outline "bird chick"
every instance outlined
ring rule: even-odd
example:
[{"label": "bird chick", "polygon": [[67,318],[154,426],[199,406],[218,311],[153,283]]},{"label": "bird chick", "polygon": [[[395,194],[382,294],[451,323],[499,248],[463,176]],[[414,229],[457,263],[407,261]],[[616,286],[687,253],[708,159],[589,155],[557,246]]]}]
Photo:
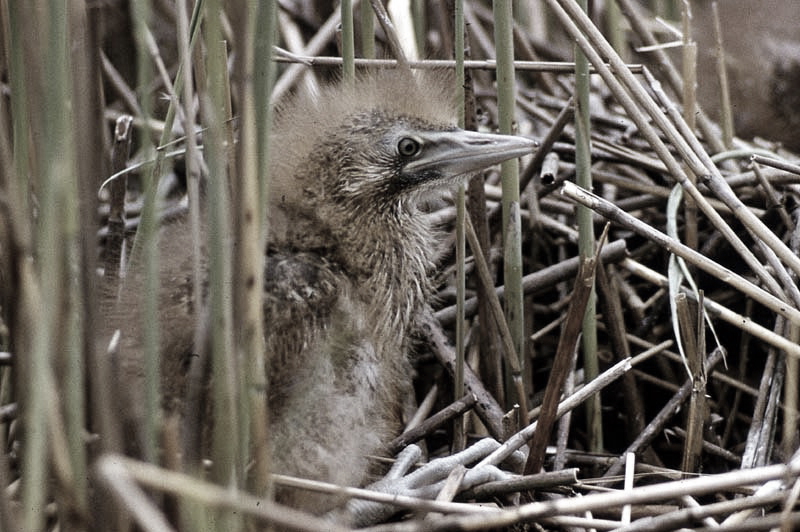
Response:
[{"label": "bird chick", "polygon": [[[454,126],[456,112],[451,78],[441,75],[414,76],[386,71],[324,89],[317,95],[301,96],[279,111],[275,126],[270,209],[270,241],[266,268],[264,305],[269,369],[271,423],[276,471],[350,486],[363,484],[371,468],[368,460],[401,430],[403,400],[412,394],[412,369],[408,358],[416,322],[431,294],[429,278],[438,245],[437,235],[417,209],[418,202],[456,185],[482,168],[532,152],[533,142],[520,138],[463,131]],[[304,508],[313,497],[300,492],[282,493],[283,501]],[[326,506],[314,500],[313,507],[318,510]]]},{"label": "bird chick", "polygon": [[[517,137],[469,132],[454,127],[456,112],[450,77],[439,74],[419,76],[389,71],[321,89],[318,94],[299,95],[277,110],[273,126],[268,239],[264,276],[263,310],[268,377],[271,445],[275,472],[351,486],[363,485],[376,470],[369,461],[402,429],[404,403],[412,395],[412,369],[409,359],[416,324],[432,292],[429,280],[438,243],[437,235],[418,210],[418,204],[434,193],[451,188],[482,168],[532,152],[533,142]],[[194,322],[200,305],[192,300],[188,225],[177,223],[164,229],[161,310],[165,407],[180,410],[182,402],[184,361],[192,354]],[[136,355],[140,334],[132,328],[139,318],[125,319],[120,359],[124,379],[141,379],[141,357]],[[278,501],[316,513],[327,511],[337,501],[301,490],[283,489],[277,491]],[[140,292],[133,280],[131,292]]]}]

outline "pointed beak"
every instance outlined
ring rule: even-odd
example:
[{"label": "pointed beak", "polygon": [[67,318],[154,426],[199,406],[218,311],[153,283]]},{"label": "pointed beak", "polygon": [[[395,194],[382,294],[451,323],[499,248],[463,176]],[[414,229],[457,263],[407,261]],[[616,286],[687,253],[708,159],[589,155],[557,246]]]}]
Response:
[{"label": "pointed beak", "polygon": [[446,132],[426,132],[419,135],[423,143],[423,148],[418,158],[406,164],[405,172],[417,174],[422,173],[435,172],[447,177],[453,177],[476,172],[500,162],[530,154],[537,145],[534,141],[520,137],[507,135],[481,133],[463,130],[457,130]]}]

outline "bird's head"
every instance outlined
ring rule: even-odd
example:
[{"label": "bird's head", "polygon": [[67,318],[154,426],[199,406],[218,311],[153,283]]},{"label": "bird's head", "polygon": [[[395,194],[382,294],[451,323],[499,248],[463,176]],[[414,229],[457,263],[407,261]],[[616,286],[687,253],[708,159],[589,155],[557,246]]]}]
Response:
[{"label": "bird's head", "polygon": [[323,141],[319,153],[334,170],[325,176],[331,179],[326,184],[332,198],[356,206],[361,204],[385,206],[410,203],[429,192],[443,189],[460,182],[466,177],[482,169],[507,159],[529,154],[534,144],[524,138],[471,132],[459,129],[448,123],[432,122],[411,112],[393,112],[379,107],[354,114]]},{"label": "bird's head", "polygon": [[351,210],[371,212],[411,208],[424,192],[446,188],[488,166],[530,153],[535,145],[532,141],[519,137],[471,132],[454,127],[455,108],[452,79],[440,73],[420,77],[389,71],[363,77],[352,84],[343,83],[324,89],[317,95],[300,97],[287,107],[279,111],[276,126],[278,148],[274,152],[281,160],[275,176],[292,176],[291,182],[278,183],[284,194],[302,192],[301,202],[320,198]]}]

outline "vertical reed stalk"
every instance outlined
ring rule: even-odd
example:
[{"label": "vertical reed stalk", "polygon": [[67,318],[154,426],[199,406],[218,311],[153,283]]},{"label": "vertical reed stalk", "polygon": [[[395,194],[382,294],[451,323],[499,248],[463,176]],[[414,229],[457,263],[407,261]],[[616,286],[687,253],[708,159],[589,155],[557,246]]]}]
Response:
[{"label": "vertical reed stalk", "polygon": [[426,41],[426,29],[428,25],[426,14],[426,8],[429,3],[424,0],[410,0],[411,12],[415,38],[415,50],[424,50]]},{"label": "vertical reed stalk", "polygon": [[[502,218],[504,255],[505,312],[515,349],[521,367],[524,367],[525,340],[524,325],[524,295],[522,288],[521,220],[519,209],[519,164],[517,159],[502,162]],[[497,78],[498,106],[500,133],[513,134],[515,102],[515,71],[514,66],[512,0],[495,0],[493,4],[494,22],[494,33],[497,61]],[[525,398],[516,398],[520,404],[525,404]]]},{"label": "vertical reed stalk", "polygon": [[[267,228],[266,212],[269,196],[269,133],[272,116],[272,95],[276,80],[276,64],[270,60],[272,53],[272,47],[277,38],[277,7],[275,2],[262,3],[258,13],[257,33],[254,45],[255,49],[256,67],[254,73],[254,90],[259,104],[255,110],[258,139],[257,157],[261,204],[260,219],[266,230],[262,234],[262,248],[263,250],[267,236]],[[365,4],[364,8],[369,9]]]},{"label": "vertical reed stalk", "polygon": [[[246,391],[246,400],[241,402],[241,450],[243,458],[249,456],[251,447],[253,468],[248,481],[253,492],[266,495],[269,488],[269,450],[267,444],[267,422],[266,369],[264,357],[263,308],[262,304],[264,260],[261,212],[263,200],[260,193],[262,189],[258,172],[259,127],[267,128],[269,124],[257,124],[257,106],[268,105],[269,92],[257,93],[254,73],[257,59],[255,46],[259,6],[249,2],[237,2],[233,20],[237,28],[239,57],[235,71],[240,103],[239,120],[239,141],[237,145],[237,167],[234,176],[234,220],[237,245],[234,250],[234,321],[236,325],[237,357],[241,362],[240,387]],[[268,23],[265,29],[270,32],[272,25]],[[269,34],[266,39],[273,40]]]},{"label": "vertical reed stalk", "polygon": [[[35,268],[22,271],[29,276],[20,278],[20,323],[26,337],[19,342],[21,376],[28,384],[20,392],[25,445],[22,450],[22,522],[26,530],[39,530],[43,528],[49,475],[48,393],[52,393],[51,370],[51,356],[58,341],[56,332],[63,298],[61,210],[65,182],[72,177],[68,149],[66,118],[57,104],[70,90],[66,83],[65,30],[61,25],[65,20],[64,5],[51,12],[49,3],[41,1],[22,7],[12,4],[10,22],[12,28],[19,23],[24,45],[15,51],[21,55],[19,75],[25,75],[27,92],[16,97],[30,98],[27,104],[29,127],[15,142],[27,143],[30,132],[38,132],[42,138],[31,150],[33,184],[39,193],[39,217],[36,221],[34,246]],[[44,15],[38,22],[44,30],[45,39],[31,41],[30,17],[35,13]],[[44,78],[50,67],[54,67],[50,78]]]},{"label": "vertical reed stalk", "polygon": [[[250,110],[255,117],[255,123],[258,196],[259,200],[258,220],[262,229],[258,249],[263,253],[266,248],[266,242],[268,237],[267,208],[269,201],[269,188],[270,128],[272,113],[271,97],[276,75],[276,64],[270,60],[273,45],[277,38],[277,2],[266,2],[259,5],[253,45],[253,88],[255,109]],[[254,357],[249,360],[248,390],[251,407],[251,435],[253,450],[254,471],[249,483],[250,489],[256,494],[269,497],[271,493],[270,472],[270,447],[268,434],[269,414],[267,399],[268,389],[267,363],[269,355],[264,349],[261,341],[261,353],[251,353]],[[256,285],[263,292],[263,275],[258,275]],[[270,326],[263,323],[263,311],[262,309],[261,333],[265,334],[264,327]],[[370,10],[365,4],[362,9]]]},{"label": "vertical reed stalk", "polygon": [[712,1],[712,10],[713,24],[715,40],[715,47],[717,63],[717,71],[720,88],[720,107],[722,135],[725,148],[729,150],[733,148],[734,129],[729,87],[727,73],[725,53],[718,5],[718,1]]},{"label": "vertical reed stalk", "polygon": [[75,532],[86,528],[87,522],[72,516],[87,516],[89,496],[88,460],[85,436],[87,428],[87,397],[93,397],[88,394],[85,369],[95,357],[93,356],[97,312],[94,308],[97,300],[95,259],[96,212],[96,187],[102,172],[102,158],[96,154],[103,145],[102,122],[103,99],[100,93],[99,74],[98,34],[88,17],[86,6],[80,2],[68,5],[69,45],[72,51],[69,66],[72,104],[69,109],[72,131],[86,131],[85,135],[72,135],[75,160],[73,179],[69,181],[65,215],[68,221],[66,242],[69,247],[66,258],[68,265],[68,304],[64,308],[67,325],[64,358],[64,370],[60,379],[64,399],[63,414],[72,478],[72,482],[66,497],[61,497],[60,512],[64,523],[63,529]]},{"label": "vertical reed stalk", "polygon": [[361,55],[365,58],[375,58],[375,24],[374,13],[370,5],[366,2],[362,2],[360,6],[361,47]]},{"label": "vertical reed stalk", "polygon": [[[785,375],[784,394],[783,434],[782,449],[785,456],[791,456],[798,449],[798,439],[797,435],[798,425],[798,419],[800,396],[800,359],[792,356],[784,356],[786,367]],[[787,326],[789,339],[796,343],[800,341],[800,327],[790,322]]]},{"label": "vertical reed stalk", "polygon": [[[62,490],[55,494],[60,502],[70,501],[73,510],[86,509],[85,457],[80,438],[83,421],[82,415],[58,409],[83,408],[82,381],[71,382],[55,377],[56,363],[65,369],[65,378],[82,369],[82,330],[78,260],[80,252],[76,145],[73,128],[75,102],[71,72],[70,9],[66,3],[41,1],[28,3],[11,3],[6,14],[11,33],[9,54],[11,86],[20,92],[12,92],[10,100],[14,121],[15,158],[23,154],[28,160],[18,161],[17,172],[6,174],[9,197],[14,205],[7,205],[11,225],[12,257],[16,287],[12,326],[18,334],[13,345],[19,357],[14,372],[19,384],[20,420],[23,431],[20,468],[22,490],[19,516],[24,530],[39,530],[44,528],[47,502],[52,484],[49,477],[53,463],[60,475],[74,490],[67,498]],[[29,209],[28,193],[33,189],[37,192],[36,218]],[[5,170],[10,170],[8,144],[4,143]],[[65,393],[61,404],[54,399],[60,390]],[[72,487],[76,471],[84,477]]]},{"label": "vertical reed stalk", "polygon": [[606,26],[609,40],[611,44],[623,59],[627,61],[629,55],[628,52],[626,34],[622,23],[623,17],[619,6],[615,1],[611,1],[606,4],[606,12],[607,22]]},{"label": "vertical reed stalk", "polygon": [[[144,274],[143,317],[143,331],[145,387],[144,424],[142,428],[144,459],[152,462],[156,461],[157,431],[160,420],[160,325],[158,319],[158,294],[160,289],[157,209],[157,191],[161,168],[160,165],[155,165],[151,172],[143,172],[144,204],[139,227],[136,237],[133,254],[141,253]],[[153,67],[148,49],[147,38],[150,15],[150,3],[146,0],[132,4],[132,14],[137,57],[137,88],[141,91],[140,98],[142,113],[145,120],[150,119],[151,99],[147,89],[152,80]],[[156,154],[148,139],[144,139],[144,157],[150,159]]]},{"label": "vertical reed stalk", "polygon": [[[187,192],[189,204],[189,220],[191,231],[193,278],[193,300],[203,301],[203,291],[202,284],[203,274],[201,266],[202,243],[200,195],[200,184],[202,157],[199,151],[196,130],[196,114],[193,102],[195,97],[192,53],[198,31],[202,0],[195,3],[191,24],[187,19],[187,0],[178,0],[177,5],[178,49],[180,64],[174,83],[176,93],[181,95],[184,105],[184,111],[186,139],[186,155],[185,160],[187,179]],[[167,123],[174,114],[176,106],[172,104],[168,110]],[[196,337],[201,336],[197,331],[200,326],[196,325]],[[162,135],[161,144],[167,139]]]},{"label": "vertical reed stalk", "polygon": [[343,64],[343,80],[346,82],[352,82],[355,77],[355,70],[354,61],[355,57],[354,46],[354,28],[352,0],[342,0],[340,5],[341,17],[341,44]]},{"label": "vertical reed stalk", "polygon": [[[576,107],[575,113],[576,179],[577,184],[587,190],[592,190],[591,162],[590,121],[591,111],[589,107],[591,86],[588,60],[579,48],[575,45],[575,81],[576,93],[575,97]],[[599,373],[599,363],[597,357],[596,293],[594,286],[590,291],[585,311],[582,332],[582,344],[585,378],[587,382],[595,378]],[[603,447],[602,418],[600,397],[599,393],[588,400],[586,406],[589,447],[593,452],[600,452]],[[578,205],[576,215],[579,233],[579,255],[585,258],[593,257],[595,252],[595,243],[592,210]],[[586,12],[588,5],[587,0],[579,0],[580,7]]]},{"label": "vertical reed stalk", "polygon": [[[29,104],[27,96],[26,59],[24,38],[25,34],[25,26],[24,22],[25,11],[23,2],[5,2],[8,12],[5,18],[8,20],[9,44],[8,56],[10,75],[9,84],[11,92],[10,96],[13,145],[13,158],[17,172],[13,177],[18,183],[17,189],[20,193],[14,199],[19,208],[18,212],[27,216],[31,213],[29,193],[31,189],[29,179],[31,173],[28,137],[29,119]],[[30,234],[20,235],[27,240]],[[23,227],[27,228],[27,224],[19,224]]]},{"label": "vertical reed stalk", "polygon": [[[461,184],[458,188],[456,199],[456,266],[457,270],[456,283],[457,300],[456,305],[456,363],[454,375],[454,402],[464,395],[465,333],[465,319],[464,306],[466,285],[465,262],[466,254],[465,231],[466,202],[465,185]],[[456,64],[456,83],[455,87],[458,113],[458,124],[460,128],[465,128],[465,92],[464,88],[465,80],[464,61],[465,57],[464,26],[464,11],[463,0],[455,0],[454,11],[454,52]],[[465,416],[457,416],[455,424],[454,437],[452,447],[454,452],[462,450],[466,445],[465,422]]]},{"label": "vertical reed stalk", "polygon": [[[220,18],[222,11],[218,0],[208,0],[205,5],[204,32],[206,51],[207,86],[202,111],[207,131],[204,144],[208,168],[208,195],[209,305],[208,309],[212,366],[214,375],[211,394],[214,407],[214,425],[212,448],[213,461],[212,478],[222,486],[236,487],[241,477],[239,450],[237,372],[237,362],[233,351],[231,265],[228,163],[231,146],[227,144],[228,137],[225,124],[228,107],[227,46],[223,39]],[[218,529],[234,526],[233,518],[229,513],[218,520]]]},{"label": "vertical reed stalk", "polygon": [[[682,56],[683,90],[682,98],[683,106],[683,116],[689,128],[693,131],[696,127],[695,110],[697,104],[696,97],[696,81],[697,43],[691,38],[691,7],[688,0],[682,0],[682,31],[683,39]],[[698,219],[697,205],[693,198],[688,195],[684,198],[685,228],[685,236],[686,244],[693,249],[697,249],[699,242],[697,223]],[[686,171],[687,177],[692,184],[696,186],[696,176],[691,172]]]}]

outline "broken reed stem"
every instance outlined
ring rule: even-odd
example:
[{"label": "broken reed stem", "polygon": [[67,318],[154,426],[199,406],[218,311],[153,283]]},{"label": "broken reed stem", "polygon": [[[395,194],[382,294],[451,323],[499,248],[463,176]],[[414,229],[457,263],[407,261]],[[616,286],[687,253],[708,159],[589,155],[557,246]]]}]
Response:
[{"label": "broken reed stem", "polygon": [[[705,342],[700,342],[705,324],[702,319],[703,308],[701,303],[693,314],[687,297],[684,293],[680,293],[675,296],[681,336],[689,370],[692,384],[686,427],[686,438],[684,443],[681,469],[685,474],[694,473],[700,462],[703,438],[703,431],[705,420],[705,410],[706,374],[704,366],[705,362]],[[698,314],[700,318],[699,324],[697,318]]]},{"label": "broken reed stem", "polygon": [[[520,178],[520,187],[525,188],[533,177],[541,170],[545,159],[551,151],[555,143],[563,133],[564,129],[574,115],[574,96],[571,96],[554,120],[547,133],[540,143],[533,157],[524,170]],[[552,184],[547,180],[542,178],[542,185],[547,185]]]},{"label": "broken reed stem", "polygon": [[[530,445],[530,450],[525,468],[525,474],[534,474],[540,471],[544,463],[545,453],[556,418],[557,407],[564,383],[568,377],[577,341],[581,338],[580,332],[593,290],[596,264],[596,257],[583,257],[574,284],[566,320],[562,329],[558,346],[545,390],[536,430]],[[587,375],[585,380],[590,381]]]},{"label": "broken reed stem", "polygon": [[[106,289],[110,291],[116,289],[121,267],[122,251],[125,239],[125,198],[127,186],[127,174],[123,174],[121,178],[113,180],[109,185],[109,213],[107,222],[108,228],[108,235],[106,241],[106,254],[104,258],[103,266]],[[114,174],[124,169],[130,156],[133,130],[132,125],[133,119],[132,115],[123,115],[117,119],[114,130],[111,158],[111,173]]]}]

